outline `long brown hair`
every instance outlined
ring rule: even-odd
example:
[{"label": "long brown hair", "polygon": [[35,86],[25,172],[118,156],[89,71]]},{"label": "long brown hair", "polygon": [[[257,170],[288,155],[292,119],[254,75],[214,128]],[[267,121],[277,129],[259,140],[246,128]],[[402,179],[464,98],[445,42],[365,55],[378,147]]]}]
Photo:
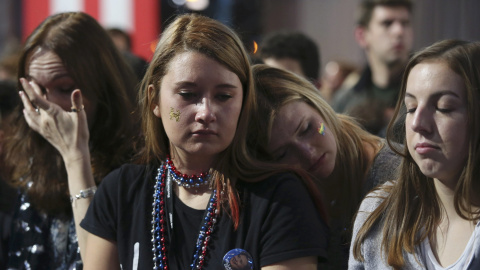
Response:
[{"label": "long brown hair", "polygon": [[[247,131],[251,122],[251,118],[255,116],[256,105],[252,73],[249,58],[241,41],[234,31],[215,20],[196,14],[178,16],[164,31],[158,44],[152,61],[142,82],[141,90],[139,98],[142,117],[142,124],[145,137],[145,148],[140,158],[141,162],[158,166],[170,151],[170,143],[165,131],[161,120],[152,113],[152,103],[159,98],[161,81],[167,72],[168,64],[177,54],[188,51],[200,52],[220,63],[237,75],[243,87],[243,99],[242,108],[234,138],[230,145],[221,153],[213,167],[213,176],[212,187],[225,192],[219,192],[219,199],[226,208],[233,221],[235,228],[238,228],[240,211],[239,194],[235,187],[238,179],[251,182],[260,181],[270,176],[286,169],[270,164],[263,163],[253,158],[250,150],[247,146]],[[149,84],[154,86],[154,90],[149,96],[148,91]],[[321,210],[321,205],[317,201],[317,207]]]},{"label": "long brown hair", "polygon": [[396,152],[404,157],[401,165],[399,179],[392,185],[386,185],[381,188],[387,195],[380,205],[371,213],[359,231],[354,243],[353,249],[354,259],[364,261],[361,252],[361,245],[376,224],[380,224],[383,238],[382,243],[382,249],[388,264],[396,269],[401,268],[405,263],[403,252],[414,253],[417,246],[428,237],[432,239],[441,220],[442,208],[432,179],[423,175],[407,149],[405,140],[403,149],[395,149],[391,139],[395,139],[394,127],[399,121],[403,122],[403,133],[406,129],[402,112],[408,76],[413,67],[420,63],[431,60],[440,61],[448,65],[450,69],[463,78],[467,92],[467,106],[469,134],[469,149],[467,161],[456,186],[454,198],[455,209],[459,216],[467,220],[476,221],[480,214],[479,210],[474,210],[475,203],[472,195],[480,193],[480,181],[478,177],[480,173],[480,115],[480,43],[455,40],[445,40],[436,43],[420,51],[409,61],[403,78],[401,91],[393,119],[389,125],[387,137],[389,144]]},{"label": "long brown hair", "polygon": [[[163,126],[162,121],[153,114],[151,108],[153,102],[158,99],[161,91],[160,87],[162,79],[168,71],[168,64],[178,54],[189,51],[199,52],[213,59],[227,68],[238,76],[243,88],[243,103],[233,142],[221,153],[213,172],[214,183],[218,190],[226,190],[225,195],[219,194],[219,200],[227,199],[233,220],[238,224],[239,210],[238,197],[234,187],[234,180],[231,176],[235,175],[235,166],[231,165],[232,160],[236,153],[245,147],[244,134],[248,124],[248,118],[254,104],[253,85],[251,70],[248,56],[242,42],[234,31],[215,20],[196,14],[180,15],[170,24],[162,34],[150,65],[142,82],[139,98],[142,120],[143,131],[145,135],[145,149],[141,156],[141,162],[157,165],[170,153],[170,143]],[[154,85],[154,90],[149,96],[148,89],[149,85]]]},{"label": "long brown hair", "polygon": [[[329,104],[321,97],[317,89],[308,81],[290,72],[264,65],[255,65],[253,69],[257,94],[258,109],[255,116],[250,123],[251,127],[248,135],[250,147],[255,150],[256,158],[265,161],[273,161],[272,157],[266,148],[272,135],[272,126],[279,110],[288,103],[295,101],[300,101],[313,108],[321,115],[329,129],[333,132],[337,143],[337,154],[334,171],[336,180],[341,181],[342,197],[337,200],[343,213],[330,213],[330,216],[334,215],[341,220],[344,225],[348,228],[362,198],[362,177],[365,177],[368,169],[368,160],[363,143],[367,143],[375,148],[379,148],[380,139],[370,134],[361,128],[354,119],[345,115],[336,114]],[[322,181],[316,180],[317,185],[322,189]]]},{"label": "long brown hair", "polygon": [[[135,78],[131,69],[127,66],[108,35],[95,19],[81,11],[53,15],[44,20],[27,39],[19,61],[18,78],[25,77],[30,56],[33,51],[40,48],[44,50],[54,52],[61,60],[83,95],[98,102],[97,110],[90,129],[90,148],[94,178],[97,183],[109,172],[127,160],[132,151],[132,142],[134,134],[131,99],[134,99]],[[56,149],[40,135],[28,127],[22,113],[22,106],[18,106],[15,113],[13,128],[9,131],[5,147],[5,160],[11,171],[10,179],[18,186],[28,191],[28,195],[37,208],[48,213],[70,215],[71,209],[70,205],[66,171],[62,158]]]}]

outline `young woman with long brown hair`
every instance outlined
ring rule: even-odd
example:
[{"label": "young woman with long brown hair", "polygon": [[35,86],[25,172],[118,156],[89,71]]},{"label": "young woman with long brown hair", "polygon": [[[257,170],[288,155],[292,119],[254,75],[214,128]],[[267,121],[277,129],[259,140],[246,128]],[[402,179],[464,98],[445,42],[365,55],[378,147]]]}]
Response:
[{"label": "young woman with long brown hair", "polygon": [[255,83],[257,90],[257,112],[249,127],[249,145],[258,159],[296,167],[304,170],[312,176],[323,197],[326,206],[330,229],[330,240],[328,262],[323,268],[336,269],[347,269],[351,223],[362,199],[372,187],[394,178],[394,172],[401,158],[394,154],[382,139],[365,131],[349,116],[336,114],[330,106],[320,95],[318,91],[310,82],[290,72],[264,65],[257,65],[253,67]]},{"label": "young woman with long brown hair", "polygon": [[78,225],[86,211],[97,185],[106,174],[128,160],[133,154],[133,138],[136,134],[131,99],[135,86],[135,75],[122,59],[103,27],[93,17],[81,12],[70,12],[53,15],[44,20],[27,39],[20,57],[18,73],[20,96],[24,106],[18,106],[12,117],[12,123],[5,137],[4,161],[10,174],[6,177],[20,192],[16,207],[9,250],[8,269],[30,268],[35,269],[69,269],[81,266],[80,248],[83,252],[83,231]]},{"label": "young woman with long brown hair", "polygon": [[[403,157],[398,179],[385,184],[367,196],[361,206],[356,218],[349,267],[355,269],[480,269],[480,235],[480,133],[480,43],[455,40],[445,40],[434,44],[415,54],[408,64],[404,75],[400,98],[397,104],[394,119],[404,122],[405,144],[404,149],[396,149]],[[406,115],[399,113],[406,107]],[[388,137],[393,135],[391,127]]]},{"label": "young woman with long brown hair", "polygon": [[[317,196],[310,196],[309,191],[316,192],[314,187],[306,188],[301,180],[292,174],[283,174],[266,178],[261,176],[272,175],[274,166],[264,166],[252,159],[246,146],[246,131],[253,113],[255,100],[250,62],[242,43],[233,31],[215,20],[191,14],[177,17],[162,34],[153,58],[142,83],[140,102],[146,147],[139,165],[124,165],[104,179],[81,225],[89,232],[85,268],[90,269],[137,269],[310,269],[317,269],[317,260],[325,259],[326,239],[325,227],[314,201]],[[259,177],[251,178],[245,176],[257,172]]]}]

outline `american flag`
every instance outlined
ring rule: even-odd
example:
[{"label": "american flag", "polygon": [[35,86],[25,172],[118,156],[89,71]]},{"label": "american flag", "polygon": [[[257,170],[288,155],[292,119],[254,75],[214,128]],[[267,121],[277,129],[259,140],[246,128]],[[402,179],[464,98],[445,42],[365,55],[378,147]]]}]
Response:
[{"label": "american flag", "polygon": [[40,22],[50,15],[57,13],[71,11],[82,11],[87,13],[99,21],[100,24],[106,28],[116,27],[128,32],[132,37],[132,52],[150,61],[153,52],[152,52],[160,31],[160,9],[158,0],[23,0],[23,8],[22,12],[23,22],[23,27],[22,31],[24,40],[37,26]]}]

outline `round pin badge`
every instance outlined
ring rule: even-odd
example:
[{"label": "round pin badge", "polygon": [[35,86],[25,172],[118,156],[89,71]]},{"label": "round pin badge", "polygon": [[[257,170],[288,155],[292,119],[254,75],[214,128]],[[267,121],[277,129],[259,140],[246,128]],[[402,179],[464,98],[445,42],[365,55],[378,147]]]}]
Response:
[{"label": "round pin badge", "polygon": [[253,260],[252,256],[246,251],[242,249],[236,248],[238,249],[233,249],[227,252],[224,257],[223,260],[224,269],[229,270],[252,270],[254,269]]}]

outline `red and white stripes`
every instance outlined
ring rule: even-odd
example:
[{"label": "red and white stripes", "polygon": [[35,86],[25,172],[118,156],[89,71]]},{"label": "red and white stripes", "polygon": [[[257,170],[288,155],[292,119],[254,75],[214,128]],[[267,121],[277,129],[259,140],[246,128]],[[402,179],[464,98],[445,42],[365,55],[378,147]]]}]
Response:
[{"label": "red and white stripes", "polygon": [[83,11],[95,18],[106,28],[114,27],[122,29],[130,33],[132,40],[132,49],[135,54],[139,55],[150,61],[152,54],[151,45],[156,42],[160,29],[160,9],[158,0],[23,0],[23,37],[24,39],[34,30],[36,26],[48,16],[56,13],[70,11]]}]

